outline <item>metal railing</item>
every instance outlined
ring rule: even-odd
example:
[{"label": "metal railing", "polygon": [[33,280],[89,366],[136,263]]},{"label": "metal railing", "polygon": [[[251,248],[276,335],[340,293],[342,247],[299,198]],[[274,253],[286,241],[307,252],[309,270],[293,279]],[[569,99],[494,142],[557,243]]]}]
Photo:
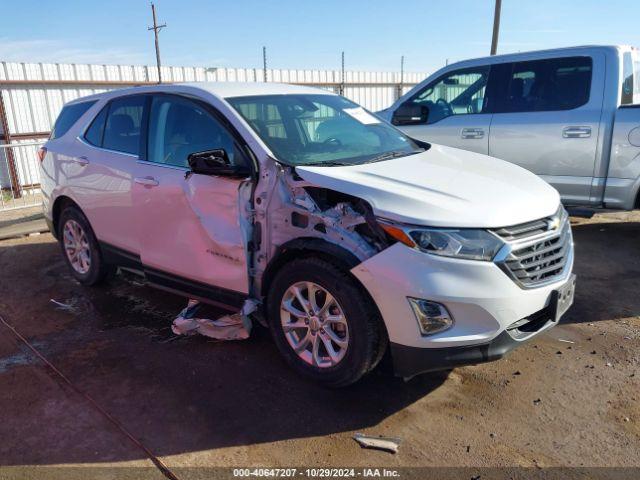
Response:
[{"label": "metal railing", "polygon": [[37,153],[38,148],[43,145],[44,141],[4,144],[0,145],[0,211],[4,211],[36,206],[42,204],[42,196],[40,188],[40,168]]}]

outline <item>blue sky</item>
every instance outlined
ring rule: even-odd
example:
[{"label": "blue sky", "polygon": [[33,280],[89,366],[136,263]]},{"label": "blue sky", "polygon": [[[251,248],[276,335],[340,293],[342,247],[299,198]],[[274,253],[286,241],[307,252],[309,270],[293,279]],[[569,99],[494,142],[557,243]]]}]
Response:
[{"label": "blue sky", "polygon": [[[405,71],[431,72],[447,61],[454,61],[489,54],[494,0],[405,0],[401,1],[355,0],[156,0],[159,20],[169,25],[160,34],[163,63],[167,65],[198,65],[210,67],[261,67],[263,45],[267,45],[269,68],[339,69],[340,51],[345,50],[347,70],[399,70],[400,55],[405,55]],[[0,0],[4,14],[0,16],[0,61],[151,64],[155,62],[152,33],[146,30],[151,22],[149,2],[144,0],[71,1],[67,0]],[[499,53],[582,44],[609,44],[622,43],[640,46],[640,0],[504,0]]]}]

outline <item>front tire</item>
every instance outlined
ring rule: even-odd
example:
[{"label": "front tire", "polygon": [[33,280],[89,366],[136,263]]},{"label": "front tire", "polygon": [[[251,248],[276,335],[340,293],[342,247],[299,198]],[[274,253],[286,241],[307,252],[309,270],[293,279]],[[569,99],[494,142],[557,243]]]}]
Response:
[{"label": "front tire", "polygon": [[88,221],[82,212],[76,206],[69,206],[62,211],[58,224],[58,237],[64,258],[72,274],[81,284],[89,286],[98,284],[105,279],[110,270],[109,266],[104,263],[97,239]]},{"label": "front tire", "polygon": [[278,349],[292,367],[302,375],[327,386],[336,387],[346,386],[357,381],[365,374],[374,368],[386,343],[379,315],[369,298],[354,278],[336,265],[323,259],[313,257],[293,260],[278,271],[269,290],[267,304],[270,330]]}]

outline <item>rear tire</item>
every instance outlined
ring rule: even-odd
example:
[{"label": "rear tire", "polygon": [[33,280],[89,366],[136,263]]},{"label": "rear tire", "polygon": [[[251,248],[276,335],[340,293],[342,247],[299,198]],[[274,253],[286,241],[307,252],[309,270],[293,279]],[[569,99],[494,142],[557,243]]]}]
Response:
[{"label": "rear tire", "polygon": [[333,263],[319,258],[312,257],[294,260],[282,267],[275,276],[268,293],[267,306],[269,325],[272,336],[280,352],[292,368],[302,375],[326,386],[335,387],[347,386],[357,381],[375,366],[383,354],[380,350],[386,347],[386,337],[377,310],[366,293],[353,277]]},{"label": "rear tire", "polygon": [[72,274],[81,284],[89,286],[96,285],[103,281],[112,268],[104,262],[100,248],[94,233],[88,221],[82,212],[76,206],[68,206],[62,211],[58,223],[58,238],[64,258]]}]

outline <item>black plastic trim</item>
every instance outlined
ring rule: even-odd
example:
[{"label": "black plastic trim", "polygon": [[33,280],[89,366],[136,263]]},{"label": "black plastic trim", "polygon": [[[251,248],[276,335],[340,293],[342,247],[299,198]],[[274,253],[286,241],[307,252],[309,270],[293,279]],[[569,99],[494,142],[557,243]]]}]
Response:
[{"label": "black plastic trim", "polygon": [[516,340],[505,330],[492,341],[484,344],[456,347],[434,348],[424,348],[412,347],[394,343],[390,343],[390,348],[395,375],[407,378],[423,373],[451,369],[458,366],[473,365],[498,360],[523,342]]},{"label": "black plastic trim", "polygon": [[139,255],[104,242],[99,242],[104,259],[106,263],[133,270],[143,273],[146,280],[152,286],[191,298],[195,298],[231,311],[240,309],[248,296],[244,293],[218,287],[189,279],[144,265]]}]

